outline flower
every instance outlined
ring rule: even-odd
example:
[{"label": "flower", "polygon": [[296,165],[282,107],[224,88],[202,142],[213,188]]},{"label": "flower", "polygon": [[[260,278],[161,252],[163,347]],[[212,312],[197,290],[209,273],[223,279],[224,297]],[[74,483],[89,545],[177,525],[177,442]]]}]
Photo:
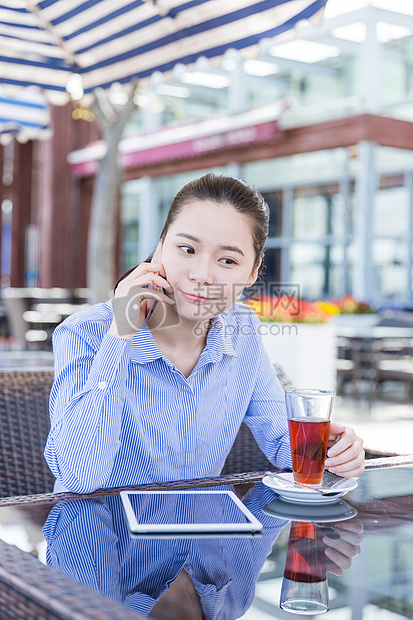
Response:
[{"label": "flower", "polygon": [[301,299],[291,295],[274,296],[262,295],[262,296],[246,300],[244,303],[254,310],[254,311],[262,321],[271,321],[287,323],[326,323],[334,316],[340,314],[370,314],[376,311],[366,302],[357,301],[350,294],[334,300],[320,300],[312,302]]},{"label": "flower", "polygon": [[[330,303],[338,308],[339,314],[371,314],[375,312],[374,308],[371,307],[367,302],[359,301],[355,300],[352,295],[348,295],[331,301]],[[322,302],[316,302],[319,303],[324,303]]]},{"label": "flower", "polygon": [[331,316],[335,315],[340,314],[340,310],[336,304],[328,301],[320,300],[315,302],[314,302],[317,307],[325,313]]},{"label": "flower", "polygon": [[327,312],[321,307],[315,303],[287,295],[279,296],[268,296],[264,295],[259,297],[247,300],[243,302],[255,311],[261,321],[270,321],[288,323],[325,323],[329,321],[332,315]]}]

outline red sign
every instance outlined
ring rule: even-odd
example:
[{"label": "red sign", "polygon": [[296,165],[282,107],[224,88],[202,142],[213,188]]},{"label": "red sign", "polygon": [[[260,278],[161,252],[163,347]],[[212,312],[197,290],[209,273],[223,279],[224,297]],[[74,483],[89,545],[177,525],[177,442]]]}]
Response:
[{"label": "red sign", "polygon": [[[124,169],[138,168],[145,166],[159,164],[167,161],[191,158],[223,149],[245,146],[249,144],[268,141],[282,133],[275,120],[263,123],[239,128],[221,133],[208,135],[187,140],[171,143],[119,154],[119,164]],[[99,167],[98,161],[78,162],[72,166],[73,175],[77,177],[95,175]]]}]

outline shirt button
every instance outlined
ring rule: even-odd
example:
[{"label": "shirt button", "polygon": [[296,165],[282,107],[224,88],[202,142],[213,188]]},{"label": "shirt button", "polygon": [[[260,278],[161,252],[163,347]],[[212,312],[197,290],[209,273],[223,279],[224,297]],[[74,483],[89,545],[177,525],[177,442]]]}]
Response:
[{"label": "shirt button", "polygon": [[106,389],[107,385],[108,384],[104,381],[101,381],[99,382],[97,387],[102,390]]}]

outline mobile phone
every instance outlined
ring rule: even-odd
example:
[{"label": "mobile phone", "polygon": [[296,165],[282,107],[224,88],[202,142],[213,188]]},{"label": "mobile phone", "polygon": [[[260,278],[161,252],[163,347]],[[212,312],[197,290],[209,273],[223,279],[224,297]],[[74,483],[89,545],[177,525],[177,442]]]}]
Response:
[{"label": "mobile phone", "polygon": [[[153,314],[158,303],[158,300],[148,299],[147,302],[148,312],[145,320],[148,323],[152,317]],[[155,250],[150,262],[160,262],[161,256],[162,243],[160,240]],[[157,285],[149,284],[147,288],[157,291],[162,290]]]}]

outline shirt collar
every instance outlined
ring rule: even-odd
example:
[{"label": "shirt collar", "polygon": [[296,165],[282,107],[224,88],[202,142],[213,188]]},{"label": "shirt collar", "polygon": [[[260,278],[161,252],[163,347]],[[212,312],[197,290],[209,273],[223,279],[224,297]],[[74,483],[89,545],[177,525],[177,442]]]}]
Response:
[{"label": "shirt collar", "polygon": [[149,329],[148,325],[144,322],[141,328],[134,336],[132,342],[132,348],[131,361],[140,364],[145,364],[164,357],[163,353],[156,342]]},{"label": "shirt collar", "polygon": [[237,352],[235,350],[232,338],[233,330],[230,329],[225,314],[220,314],[212,319],[207,338],[207,342],[206,349],[212,362],[217,362],[221,360],[224,355],[237,356]]},{"label": "shirt collar", "polygon": [[[233,332],[230,328],[224,314],[220,314],[212,319],[210,328],[207,337],[207,343],[205,348],[201,355],[207,355],[210,361],[215,363],[220,361],[224,355],[237,356],[232,339]],[[140,364],[145,364],[153,361],[157,359],[165,357],[155,340],[147,324],[143,323],[142,327],[134,336],[132,342],[132,350],[131,361]]]}]

